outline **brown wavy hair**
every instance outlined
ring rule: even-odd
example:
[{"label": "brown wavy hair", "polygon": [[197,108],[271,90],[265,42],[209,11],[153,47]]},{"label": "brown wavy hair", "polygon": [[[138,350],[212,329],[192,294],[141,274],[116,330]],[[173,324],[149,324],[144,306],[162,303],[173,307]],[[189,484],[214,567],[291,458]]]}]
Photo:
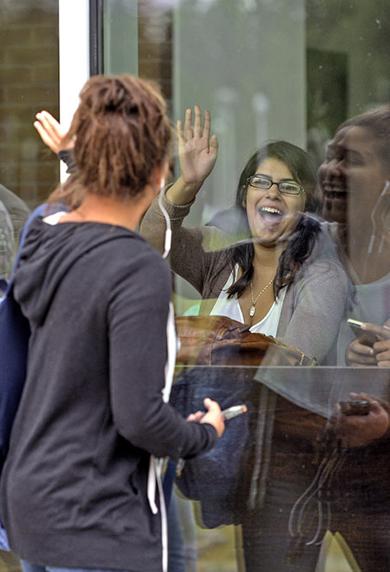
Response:
[{"label": "brown wavy hair", "polygon": [[76,169],[65,183],[51,195],[50,203],[59,201],[73,207],[81,203],[84,193],[88,192],[101,196],[127,199],[135,197],[141,193],[147,184],[154,169],[161,166],[167,158],[171,136],[171,128],[166,109],[166,104],[158,87],[151,82],[127,74],[112,76],[94,76],[87,81],[80,94],[80,103],[74,115],[66,140],[75,142],[73,151]]}]

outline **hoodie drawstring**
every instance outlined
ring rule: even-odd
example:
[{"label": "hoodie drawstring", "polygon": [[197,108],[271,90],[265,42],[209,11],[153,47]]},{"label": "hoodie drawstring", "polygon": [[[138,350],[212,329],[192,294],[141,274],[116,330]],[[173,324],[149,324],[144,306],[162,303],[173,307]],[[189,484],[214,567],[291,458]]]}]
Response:
[{"label": "hoodie drawstring", "polygon": [[[164,461],[151,456],[148,476],[147,493],[149,505],[153,514],[158,514],[158,508],[156,502],[156,489],[158,488],[160,500],[162,535],[162,556],[163,572],[167,572],[168,566],[168,544],[167,513],[162,484],[162,472]],[[165,367],[165,384],[162,393],[163,402],[168,403],[173,382],[174,371],[176,359],[176,349],[177,345],[175,328],[173,303],[170,303],[167,325],[167,361]]]}]

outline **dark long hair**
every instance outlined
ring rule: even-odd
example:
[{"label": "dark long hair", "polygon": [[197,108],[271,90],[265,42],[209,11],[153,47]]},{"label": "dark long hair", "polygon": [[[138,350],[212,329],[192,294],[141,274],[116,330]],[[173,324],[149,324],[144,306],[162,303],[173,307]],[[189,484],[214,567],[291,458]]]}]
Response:
[{"label": "dark long hair", "polygon": [[[285,141],[275,141],[267,144],[252,155],[246,164],[240,176],[236,194],[235,209],[241,224],[245,226],[248,236],[250,231],[245,208],[247,189],[247,179],[255,173],[260,163],[268,158],[278,159],[288,167],[296,181],[304,187],[306,196],[305,210],[316,214],[319,208],[319,201],[316,195],[316,175],[315,168],[308,153],[296,146]],[[313,217],[301,214],[298,219],[297,225],[287,241],[287,245],[280,258],[273,286],[275,299],[282,287],[289,287],[293,282],[304,261],[311,255],[320,227],[319,221]],[[241,275],[228,289],[229,298],[235,296],[240,297],[248,286],[254,274],[253,260],[254,256],[254,247],[252,243],[232,246],[230,260],[233,268],[238,264],[242,271]]]}]

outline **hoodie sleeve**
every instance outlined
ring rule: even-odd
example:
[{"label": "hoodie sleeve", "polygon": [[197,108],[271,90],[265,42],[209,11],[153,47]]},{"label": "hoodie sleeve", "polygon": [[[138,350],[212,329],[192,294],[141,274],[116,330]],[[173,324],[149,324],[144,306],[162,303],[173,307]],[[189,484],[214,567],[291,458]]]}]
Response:
[{"label": "hoodie sleeve", "polygon": [[168,268],[159,256],[153,253],[142,260],[130,273],[119,278],[111,296],[108,317],[109,327],[111,407],[115,426],[120,434],[135,446],[141,448],[158,457],[189,458],[212,447],[216,440],[216,433],[212,425],[187,422],[171,405],[164,403],[162,397],[167,349],[166,331],[170,293],[170,280]]},{"label": "hoodie sleeve", "polygon": [[66,164],[67,170],[66,172],[70,174],[74,173],[77,171],[77,167],[74,156],[73,150],[69,149],[63,149],[58,152],[58,158]]}]

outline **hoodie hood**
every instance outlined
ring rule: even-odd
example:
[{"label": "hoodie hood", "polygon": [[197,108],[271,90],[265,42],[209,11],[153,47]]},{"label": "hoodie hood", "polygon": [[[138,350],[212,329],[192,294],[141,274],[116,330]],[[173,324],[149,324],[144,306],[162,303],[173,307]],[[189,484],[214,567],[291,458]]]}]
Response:
[{"label": "hoodie hood", "polygon": [[32,325],[39,326],[43,323],[58,288],[64,277],[73,265],[79,261],[83,256],[102,244],[115,239],[133,237],[139,240],[143,240],[139,235],[122,227],[93,222],[81,223],[72,222],[53,225],[46,224],[41,218],[37,218],[32,223],[23,246],[18,267],[14,278],[14,294],[24,314],[29,320]]}]

